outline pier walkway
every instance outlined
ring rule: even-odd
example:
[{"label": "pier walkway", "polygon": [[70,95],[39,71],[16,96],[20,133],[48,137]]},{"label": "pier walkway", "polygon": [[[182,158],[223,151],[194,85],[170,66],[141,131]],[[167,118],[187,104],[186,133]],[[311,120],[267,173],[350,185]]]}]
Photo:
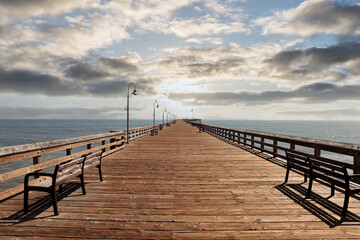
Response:
[{"label": "pier walkway", "polygon": [[303,239],[340,239],[349,238],[358,239],[360,235],[360,200],[350,197],[348,220],[337,226],[337,221],[340,217],[344,196],[337,191],[334,197],[326,201],[326,196],[330,195],[330,188],[315,183],[313,191],[323,197],[321,201],[304,200],[307,184],[301,184],[304,178],[296,173],[291,173],[288,185],[282,186],[285,174],[284,162],[247,151],[229,144],[206,133],[199,133],[198,129],[182,121],[178,121],[175,125],[161,130],[157,136],[145,136],[133,142],[124,149],[108,156],[103,159],[103,182],[99,182],[96,168],[85,174],[87,195],[82,195],[80,185],[77,181],[64,186],[63,193],[59,195],[59,216],[54,216],[50,198],[44,197],[46,194],[31,192],[30,197],[30,213],[23,215],[23,193],[0,203],[0,239],[22,238],[71,239],[191,239]]}]

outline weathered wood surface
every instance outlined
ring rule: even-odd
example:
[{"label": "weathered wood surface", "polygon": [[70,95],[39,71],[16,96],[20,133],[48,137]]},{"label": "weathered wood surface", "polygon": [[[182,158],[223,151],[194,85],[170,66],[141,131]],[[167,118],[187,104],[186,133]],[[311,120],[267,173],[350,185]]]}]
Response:
[{"label": "weathered wood surface", "polygon": [[104,182],[98,182],[97,168],[85,174],[87,195],[82,195],[80,186],[76,183],[65,185],[62,198],[60,194],[58,205],[60,216],[53,215],[50,199],[44,205],[42,195],[32,195],[29,215],[22,215],[22,194],[0,204],[0,238],[6,239],[17,238],[40,238],[55,239],[64,238],[75,239],[79,238],[110,239],[219,239],[332,239],[358,239],[360,235],[360,201],[354,198],[350,199],[348,221],[336,226],[342,206],[343,194],[338,192],[328,200],[324,199],[331,194],[329,188],[315,183],[313,191],[322,196],[321,201],[302,200],[306,193],[307,184],[300,184],[303,180],[302,176],[292,173],[289,180],[290,185],[282,186],[285,174],[284,162],[272,159],[264,159],[224,142],[205,133],[198,133],[198,129],[179,120],[175,125],[162,131],[156,136],[146,136],[132,143],[123,150],[103,158],[103,172]]}]

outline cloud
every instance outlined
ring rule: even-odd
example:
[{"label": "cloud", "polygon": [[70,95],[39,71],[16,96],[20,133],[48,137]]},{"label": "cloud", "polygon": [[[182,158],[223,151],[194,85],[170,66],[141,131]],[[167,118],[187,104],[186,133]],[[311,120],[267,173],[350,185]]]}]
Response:
[{"label": "cloud", "polygon": [[360,101],[360,85],[337,85],[326,83],[315,83],[313,84],[305,85],[293,90],[287,91],[272,91],[252,92],[248,91],[236,92],[224,92],[202,93],[172,93],[168,94],[169,99],[181,102],[186,105],[230,105],[234,104],[253,105],[260,104],[265,105],[275,103],[290,101],[305,103],[328,103],[342,100],[355,101]]},{"label": "cloud", "polygon": [[325,34],[348,35],[359,35],[360,25],[360,3],[347,5],[343,3],[342,4],[335,0],[306,0],[297,7],[289,10],[275,12],[274,16],[257,18],[254,23],[263,27],[263,35],[276,34],[297,35],[307,37],[322,33]]},{"label": "cloud", "polygon": [[[54,119],[52,118],[61,119],[66,119],[70,118],[75,119],[105,119],[114,118],[125,117],[125,112],[123,108],[107,107],[92,108],[78,107],[55,107],[51,108],[33,107],[15,107],[1,106],[0,111],[2,114],[2,118],[11,119],[23,118],[36,119]],[[139,109],[131,109],[136,111]]]},{"label": "cloud", "polygon": [[192,36],[210,35],[214,35],[236,33],[249,33],[250,31],[245,25],[244,23],[238,22],[232,22],[228,24],[219,22],[217,19],[208,17],[203,19],[199,18],[194,18],[182,20],[174,20],[170,22],[169,30],[165,30],[166,32],[173,33],[179,37],[184,38],[188,38]]},{"label": "cloud", "polygon": [[40,73],[32,71],[16,70],[7,71],[0,68],[0,92],[14,92],[28,94],[44,94],[48,96],[63,96],[74,95],[83,93],[83,88],[72,82],[66,82],[55,76]]},{"label": "cloud", "polygon": [[17,19],[21,19],[38,16],[55,16],[66,13],[72,11],[76,9],[80,9],[87,8],[91,6],[96,7],[98,1],[70,0],[57,1],[39,0],[34,1],[18,0],[0,0],[0,22],[3,24],[7,24],[11,20]]},{"label": "cloud", "polygon": [[303,115],[315,116],[320,117],[324,119],[334,119],[340,116],[343,117],[351,117],[349,118],[355,117],[359,117],[360,115],[360,109],[352,108],[348,108],[346,109],[330,109],[326,110],[306,111],[285,111],[277,112],[278,114],[294,116],[305,116]]},{"label": "cloud", "polygon": [[189,38],[185,40],[185,42],[190,43],[194,43],[198,44],[209,43],[217,45],[219,45],[223,44],[223,40],[220,38],[215,38],[210,37],[206,38]]},{"label": "cloud", "polygon": [[[274,77],[280,79],[293,80],[316,79],[328,77],[331,79],[339,80],[343,77],[345,77],[349,74],[345,72],[354,73],[357,71],[357,64],[347,64],[348,62],[360,60],[360,42],[344,42],[336,45],[321,48],[317,47],[313,47],[306,49],[284,50],[267,59],[263,62],[266,66],[268,68],[259,75]],[[334,66],[342,67],[342,71],[338,70],[335,71],[330,68]]]},{"label": "cloud", "polygon": [[[127,87],[130,82],[129,80],[119,79],[108,80],[90,79],[93,81],[85,82],[74,80],[70,80],[47,74],[42,74],[35,71],[13,70],[5,70],[0,68],[0,92],[8,93],[9,92],[31,95],[60,96],[79,96],[77,97],[88,96],[103,97],[103,98],[116,96],[127,91]],[[139,90],[142,90],[145,95],[154,93],[154,83],[158,82],[158,79],[141,79],[137,80]],[[77,77],[83,78],[88,75],[91,76],[91,71],[77,72]]]},{"label": "cloud", "polygon": [[88,64],[80,62],[77,63],[68,67],[65,72],[65,76],[71,78],[75,79],[79,79],[88,81],[95,80],[99,81],[98,80],[109,75],[108,73],[95,69],[95,68]]},{"label": "cloud", "polygon": [[100,62],[104,65],[112,68],[113,69],[129,72],[136,72],[139,70],[137,66],[134,64],[128,61],[127,60],[125,57],[119,58],[111,57],[113,58],[108,58],[102,57],[101,59],[100,57]]},{"label": "cloud", "polygon": [[[260,66],[254,58],[258,58],[260,54],[263,60],[263,54],[256,53],[255,49],[245,48],[236,45],[227,47],[223,46],[214,48],[192,48],[188,47],[184,48],[166,51],[166,56],[150,63],[144,64],[145,73],[150,72],[164,79],[197,78],[202,78],[204,77],[208,79],[216,77],[230,77],[235,76],[239,77],[241,75],[246,74],[255,67]],[[252,61],[257,63],[251,65]]]}]

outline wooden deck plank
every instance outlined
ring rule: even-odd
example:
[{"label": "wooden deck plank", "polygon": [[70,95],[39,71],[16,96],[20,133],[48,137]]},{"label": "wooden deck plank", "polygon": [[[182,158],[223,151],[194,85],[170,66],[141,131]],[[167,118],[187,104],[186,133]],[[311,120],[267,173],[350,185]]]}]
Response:
[{"label": "wooden deck plank", "polygon": [[66,185],[58,203],[60,216],[54,216],[49,199],[44,193],[30,193],[30,212],[24,216],[22,209],[22,194],[0,203],[0,239],[40,239],[44,238],[99,239],[131,239],[135,238],[154,239],[230,239],[322,239],[357,238],[360,234],[360,203],[358,199],[351,198],[349,208],[350,213],[348,221],[336,226],[342,206],[344,194],[337,192],[330,200],[323,199],[330,195],[330,189],[315,182],[313,189],[318,200],[303,200],[307,185],[301,183],[304,177],[291,172],[289,185],[281,186],[285,173],[284,162],[264,159],[237,147],[231,145],[205,133],[198,133],[196,129],[179,120],[175,125],[162,131],[156,136],[147,136],[134,141],[123,150],[103,158],[103,169],[104,181],[100,182],[95,168],[85,174],[87,195],[82,195],[80,185],[76,182]]}]

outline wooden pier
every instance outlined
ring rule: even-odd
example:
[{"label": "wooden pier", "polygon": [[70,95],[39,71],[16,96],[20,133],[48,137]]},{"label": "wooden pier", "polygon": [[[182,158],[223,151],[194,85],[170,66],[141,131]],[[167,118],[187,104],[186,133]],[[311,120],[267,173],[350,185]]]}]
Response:
[{"label": "wooden pier", "polygon": [[333,197],[327,199],[331,188],[315,183],[313,189],[315,198],[319,193],[318,200],[304,199],[307,183],[302,184],[303,176],[292,173],[288,185],[282,185],[285,175],[285,161],[270,156],[250,149],[237,147],[199,130],[183,121],[178,121],[173,126],[165,128],[155,136],[148,135],[137,139],[120,151],[115,152],[103,158],[103,182],[99,182],[97,170],[93,169],[85,174],[86,195],[82,195],[80,183],[76,182],[65,185],[63,191],[58,198],[59,216],[54,216],[50,198],[44,193],[31,193],[29,213],[23,214],[23,193],[0,203],[0,239],[36,239],[40,238],[51,239],[199,239],[358,239],[360,235],[360,202],[358,197],[350,198],[348,220],[338,225],[344,194],[338,191]]}]

